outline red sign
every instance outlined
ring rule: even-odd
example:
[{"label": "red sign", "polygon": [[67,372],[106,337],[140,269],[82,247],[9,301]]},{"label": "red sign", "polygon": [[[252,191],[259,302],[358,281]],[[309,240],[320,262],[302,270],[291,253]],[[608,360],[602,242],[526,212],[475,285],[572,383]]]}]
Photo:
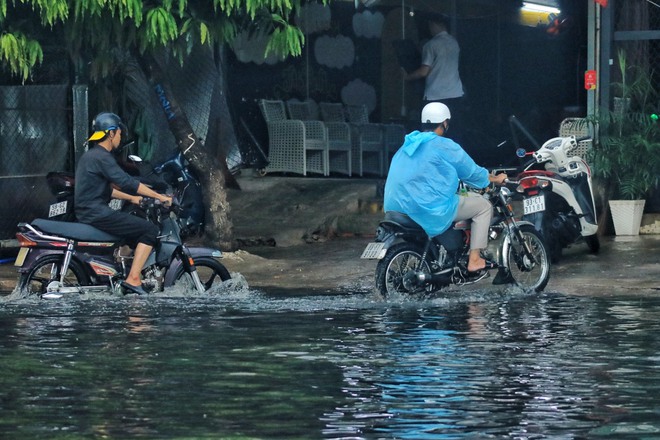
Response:
[{"label": "red sign", "polygon": [[597,72],[594,70],[589,70],[585,72],[585,82],[584,86],[586,90],[595,90],[596,88],[597,76]]},{"label": "red sign", "polygon": [[595,2],[599,4],[604,8],[606,8],[608,5],[608,0],[595,0]]}]

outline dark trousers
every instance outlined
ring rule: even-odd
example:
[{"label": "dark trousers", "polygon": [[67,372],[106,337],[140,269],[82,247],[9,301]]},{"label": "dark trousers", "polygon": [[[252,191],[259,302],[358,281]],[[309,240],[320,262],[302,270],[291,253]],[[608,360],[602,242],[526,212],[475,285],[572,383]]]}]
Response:
[{"label": "dark trousers", "polygon": [[105,217],[98,219],[91,223],[91,225],[103,231],[125,239],[131,247],[135,247],[139,242],[154,247],[157,243],[157,238],[159,231],[157,226],[145,219],[120,211],[116,211]]}]

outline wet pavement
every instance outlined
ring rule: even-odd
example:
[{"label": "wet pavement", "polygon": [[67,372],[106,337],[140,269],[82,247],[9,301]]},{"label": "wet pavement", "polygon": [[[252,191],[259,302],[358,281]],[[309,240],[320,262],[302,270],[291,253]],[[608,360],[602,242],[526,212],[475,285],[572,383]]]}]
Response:
[{"label": "wet pavement", "polygon": [[[327,179],[275,177],[241,178],[242,191],[230,191],[228,198],[232,207],[235,236],[242,245],[235,252],[225,252],[224,264],[230,271],[244,276],[250,288],[267,291],[334,292],[367,292],[373,288],[376,262],[372,260],[361,260],[360,256],[367,243],[372,240],[380,215],[378,211],[378,189],[380,181],[376,179]],[[660,235],[641,235],[637,236],[606,236],[601,238],[601,252],[596,255],[590,255],[585,244],[577,244],[565,250],[563,259],[551,268],[551,278],[546,290],[577,295],[660,295]],[[0,292],[7,293],[15,287],[16,273],[12,264],[0,264]],[[489,286],[492,280],[486,279],[476,285],[480,288]],[[276,246],[258,245],[275,242]]]}]

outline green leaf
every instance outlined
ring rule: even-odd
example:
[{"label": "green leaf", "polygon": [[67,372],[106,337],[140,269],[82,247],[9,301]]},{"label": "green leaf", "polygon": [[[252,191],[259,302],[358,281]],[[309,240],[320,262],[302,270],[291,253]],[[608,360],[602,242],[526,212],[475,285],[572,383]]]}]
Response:
[{"label": "green leaf", "polygon": [[204,22],[200,22],[200,39],[202,44],[205,44],[209,39],[209,30],[207,26]]}]

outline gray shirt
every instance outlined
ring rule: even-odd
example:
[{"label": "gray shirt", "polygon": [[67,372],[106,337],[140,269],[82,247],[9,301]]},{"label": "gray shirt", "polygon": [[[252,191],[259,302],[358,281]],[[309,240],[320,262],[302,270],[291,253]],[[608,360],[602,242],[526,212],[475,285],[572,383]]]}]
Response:
[{"label": "gray shirt", "polygon": [[112,189],[112,184],[116,185],[120,191],[131,194],[136,194],[140,182],[120,168],[111,152],[95,144],[82,156],[77,167],[75,178],[75,189],[74,200],[76,219],[81,222],[91,224],[97,219],[102,218],[114,212],[108,205],[111,199]]},{"label": "gray shirt", "polygon": [[422,64],[431,67],[425,82],[425,94],[424,99],[430,101],[462,97],[464,93],[462,84],[459,74],[459,55],[460,51],[458,43],[453,36],[444,31],[437,34],[423,46],[422,53]]}]

